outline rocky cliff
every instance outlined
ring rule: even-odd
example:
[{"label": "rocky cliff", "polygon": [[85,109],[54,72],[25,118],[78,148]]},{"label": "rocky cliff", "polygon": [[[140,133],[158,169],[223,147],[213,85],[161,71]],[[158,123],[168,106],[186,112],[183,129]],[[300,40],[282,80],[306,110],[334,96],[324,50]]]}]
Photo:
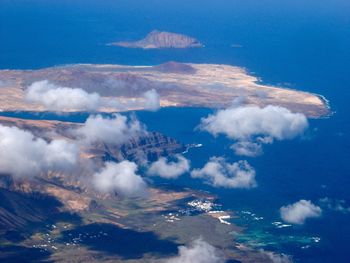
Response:
[{"label": "rocky cliff", "polygon": [[144,135],[139,137],[133,138],[127,142],[120,145],[114,145],[102,143],[96,143],[88,150],[90,155],[94,156],[93,158],[97,161],[120,161],[125,159],[139,163],[146,161],[153,161],[157,159],[162,156],[168,156],[173,154],[180,153],[185,151],[187,147],[185,145],[178,142],[174,139],[157,132],[149,132]]}]

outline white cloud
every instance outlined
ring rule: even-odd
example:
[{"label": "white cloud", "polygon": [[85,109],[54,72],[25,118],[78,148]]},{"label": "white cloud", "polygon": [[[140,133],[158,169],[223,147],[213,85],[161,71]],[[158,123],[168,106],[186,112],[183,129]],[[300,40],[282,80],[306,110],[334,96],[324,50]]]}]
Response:
[{"label": "white cloud", "polygon": [[103,117],[102,115],[98,115],[90,116],[82,126],[71,132],[87,143],[102,142],[113,144],[121,144],[126,142],[131,139],[146,133],[145,129],[142,126],[139,121],[133,118],[128,119],[127,117],[120,114],[113,114],[112,117]]},{"label": "white cloud", "polygon": [[192,178],[201,178],[205,179],[208,183],[216,187],[235,188],[251,188],[256,186],[255,176],[255,172],[254,168],[249,165],[247,161],[239,161],[231,164],[226,162],[224,158],[220,157],[212,157],[205,165],[202,169],[194,169],[191,173]]},{"label": "white cloud", "polygon": [[159,95],[155,89],[154,89],[146,91],[138,96],[130,98],[119,98],[103,97],[102,99],[101,106],[114,109],[116,111],[124,111],[136,109],[143,109],[151,111],[155,111],[159,109],[160,107],[160,99]]},{"label": "white cloud", "polygon": [[117,111],[123,111],[138,108],[154,111],[159,109],[160,105],[160,98],[155,89],[150,90],[139,95],[139,97],[126,99],[122,99],[107,97],[101,97],[97,92],[89,93],[80,88],[76,88],[64,87],[51,83],[47,80],[41,80],[33,83],[25,90],[25,97],[26,101],[42,105],[46,110],[55,111],[97,111],[104,107],[111,108]]},{"label": "white cloud", "polygon": [[309,218],[315,218],[320,217],[322,212],[321,208],[313,204],[311,201],[307,200],[301,200],[293,204],[285,206],[282,206],[280,209],[281,218],[286,222],[293,224],[304,224],[305,220]]},{"label": "white cloud", "polygon": [[190,162],[186,158],[181,155],[175,155],[176,161],[169,161],[164,157],[159,158],[159,159],[151,164],[147,172],[150,175],[154,175],[169,179],[171,179],[176,178],[185,173],[189,171],[190,167]]},{"label": "white cloud", "polygon": [[260,155],[263,153],[262,146],[261,144],[253,142],[247,141],[238,141],[231,146],[231,149],[233,149],[236,155],[246,156],[253,157]]},{"label": "white cloud", "polygon": [[64,140],[52,140],[50,143],[40,138],[35,137],[32,133],[20,129],[16,127],[7,127],[0,124],[0,173],[9,173],[16,177],[23,177],[39,175],[41,172],[45,172],[49,170],[65,170],[75,165],[78,159],[78,149],[76,145],[69,143]]},{"label": "white cloud", "polygon": [[145,103],[144,108],[148,110],[155,111],[159,109],[160,107],[160,97],[155,88],[144,93],[143,96],[145,100]]},{"label": "white cloud", "polygon": [[137,166],[134,162],[126,161],[127,160],[117,163],[107,162],[103,168],[98,172],[93,175],[93,184],[95,188],[99,191],[103,193],[108,193],[115,192],[120,195],[126,197],[134,197],[145,196],[147,192],[147,186],[145,182],[141,176],[137,174]]},{"label": "white cloud", "polygon": [[180,246],[178,250],[179,250],[178,256],[169,259],[164,262],[167,263],[223,263],[225,262],[224,258],[220,255],[216,248],[201,239],[198,239],[193,242],[188,247],[184,246]]},{"label": "white cloud", "polygon": [[282,107],[269,105],[263,108],[260,108],[256,106],[247,106],[227,109],[218,111],[215,115],[211,115],[206,118],[202,119],[201,128],[209,132],[214,135],[223,134],[227,135],[230,138],[238,140],[243,140],[251,138],[253,136],[259,136],[259,135],[271,137],[280,140],[293,138],[303,132],[307,126],[307,119],[303,114],[290,112],[288,109]]},{"label": "white cloud", "polygon": [[238,141],[237,143],[232,146],[237,155],[255,156],[262,153],[261,144],[270,143],[274,140],[278,140],[291,139],[303,133],[308,126],[307,118],[302,113],[293,113],[287,109],[282,107],[269,105],[263,108],[256,106],[248,106],[234,107],[222,110],[201,120],[200,129],[208,132],[215,136],[222,134],[226,135],[229,138]]},{"label": "white cloud", "polygon": [[45,107],[46,110],[57,111],[67,111],[71,110],[80,111],[96,111],[100,107],[101,99],[99,93],[88,93],[80,88],[75,88],[63,87],[53,84],[46,80],[43,80],[32,83],[26,90],[25,99],[30,102],[37,103]]}]

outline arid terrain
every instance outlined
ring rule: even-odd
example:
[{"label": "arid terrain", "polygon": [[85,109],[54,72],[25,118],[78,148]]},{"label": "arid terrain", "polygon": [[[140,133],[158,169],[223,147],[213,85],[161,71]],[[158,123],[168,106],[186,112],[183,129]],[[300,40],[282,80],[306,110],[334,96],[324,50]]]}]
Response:
[{"label": "arid terrain", "polygon": [[[148,198],[125,199],[115,194],[99,194],[84,183],[84,169],[77,174],[72,174],[53,171],[30,179],[16,180],[4,174],[0,176],[0,259],[18,263],[29,257],[37,262],[45,262],[50,261],[61,262],[71,258],[70,262],[162,262],[162,259],[176,254],[178,245],[189,243],[194,237],[201,236],[210,240],[213,245],[221,248],[227,259],[234,259],[243,262],[271,262],[267,255],[232,242],[232,231],[243,231],[238,226],[223,223],[221,218],[227,216],[227,212],[211,213],[188,204],[193,200],[204,200],[211,203],[215,203],[215,197],[203,192],[186,189],[173,189],[166,185],[150,188]],[[68,130],[79,124],[58,121],[30,120],[0,117],[0,124],[7,126],[15,126],[28,131],[48,141],[57,137],[71,140]],[[143,138],[133,139],[132,150],[142,149],[150,157],[173,154],[183,150],[184,146],[174,140],[163,135],[151,132]],[[81,148],[81,159],[92,159],[98,165],[106,155],[117,159],[133,159],[133,154],[126,152],[122,153],[120,148],[128,148],[128,142],[122,146],[96,144],[88,148]]]},{"label": "arid terrain", "polygon": [[[119,106],[109,106],[104,104],[96,111],[103,112],[112,112],[144,109],[144,99],[141,94],[153,89],[159,94],[161,107],[192,107],[225,108],[231,106],[235,100],[243,104],[250,104],[262,106],[271,105],[283,106],[294,112],[304,113],[308,117],[320,117],[328,115],[330,111],[325,100],[320,96],[306,92],[268,85],[260,83],[259,79],[241,68],[227,65],[205,64],[184,64],[173,62],[169,62],[158,66],[131,66],[80,64],[54,67],[35,70],[0,70],[0,110],[5,111],[44,111],[45,109],[42,105],[27,101],[25,97],[26,89],[34,82],[46,80],[55,85],[72,88],[80,88],[89,93],[97,92],[105,100],[115,99]],[[127,102],[131,100],[132,104]],[[72,109],[67,111],[76,111]]]}]

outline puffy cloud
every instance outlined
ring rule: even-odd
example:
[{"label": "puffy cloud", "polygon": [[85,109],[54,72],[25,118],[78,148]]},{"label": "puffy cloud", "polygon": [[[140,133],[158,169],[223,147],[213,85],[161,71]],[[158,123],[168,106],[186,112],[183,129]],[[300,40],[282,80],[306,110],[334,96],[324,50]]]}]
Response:
[{"label": "puffy cloud", "polygon": [[247,161],[241,161],[235,162],[231,164],[226,162],[224,158],[220,157],[212,157],[205,165],[202,169],[194,169],[191,173],[192,178],[201,178],[205,179],[208,183],[216,187],[235,188],[251,188],[256,186],[255,176],[255,172],[254,168],[249,165]]},{"label": "puffy cloud", "polygon": [[26,90],[25,95],[26,101],[39,104],[45,107],[46,110],[55,111],[97,111],[104,107],[111,108],[117,111],[122,111],[137,108],[142,108],[153,111],[159,109],[160,105],[160,98],[157,92],[153,89],[140,94],[139,98],[119,99],[107,97],[101,97],[97,92],[89,93],[80,88],[62,87],[49,82],[48,80],[43,80],[32,83]]},{"label": "puffy cloud", "polygon": [[160,97],[156,90],[152,89],[141,94],[141,95],[134,98],[130,98],[112,99],[108,97],[103,97],[102,100],[101,107],[102,105],[106,107],[115,109],[117,111],[124,111],[134,109],[143,109],[147,110],[154,111],[158,110],[160,107]]},{"label": "puffy cloud", "polygon": [[27,88],[25,96],[26,100],[30,102],[37,103],[44,106],[46,110],[59,111],[67,111],[71,110],[80,111],[95,111],[100,107],[101,99],[99,93],[88,93],[80,88],[71,88],[58,86],[53,84],[46,80],[42,80],[33,83]]},{"label": "puffy cloud", "polygon": [[84,142],[88,143],[99,142],[103,142],[113,144],[121,144],[131,139],[146,133],[145,129],[142,126],[139,121],[133,118],[128,118],[120,114],[113,114],[112,117],[103,117],[102,115],[98,115],[90,116],[82,126],[72,131],[73,134],[81,138]]},{"label": "puffy cloud", "polygon": [[216,136],[220,134],[224,134],[229,138],[238,141],[237,143],[232,146],[237,155],[255,156],[262,153],[261,144],[270,143],[274,140],[278,140],[291,139],[303,133],[308,126],[307,118],[302,113],[293,113],[287,109],[282,107],[269,105],[263,108],[255,106],[248,106],[234,107],[222,110],[201,120],[200,129],[208,132]]},{"label": "puffy cloud", "polygon": [[303,132],[308,125],[306,117],[302,114],[298,113],[292,113],[287,109],[282,107],[269,105],[264,108],[260,108],[256,106],[250,106],[231,108],[219,111],[215,115],[211,115],[206,118],[202,119],[202,123],[201,128],[209,132],[214,135],[217,135],[221,133],[226,135],[230,138],[238,140],[245,140],[250,138],[253,136],[259,136],[259,135],[271,137],[280,140],[293,138]]},{"label": "puffy cloud", "polygon": [[245,156],[254,157],[263,153],[262,146],[261,144],[253,142],[247,141],[239,141],[236,143],[234,143],[231,147],[237,155]]},{"label": "puffy cloud", "polygon": [[311,201],[307,200],[301,200],[293,204],[285,206],[282,206],[280,209],[281,218],[286,222],[293,224],[304,224],[305,220],[309,218],[315,218],[320,217],[322,212],[321,208],[313,204]]},{"label": "puffy cloud", "polygon": [[150,175],[154,175],[169,179],[171,179],[176,178],[185,173],[189,171],[190,167],[190,162],[186,158],[181,155],[175,155],[176,161],[169,161],[164,157],[159,158],[159,159],[151,164],[147,172]]},{"label": "puffy cloud", "polygon": [[78,150],[77,146],[64,140],[52,140],[50,143],[40,138],[35,137],[32,133],[20,129],[16,127],[7,127],[0,124],[0,173],[9,173],[16,177],[34,176],[49,170],[64,170],[73,166],[78,161]]},{"label": "puffy cloud", "polygon": [[96,189],[97,190],[103,193],[108,193],[115,192],[120,195],[126,197],[134,197],[145,196],[147,193],[147,186],[144,180],[140,175],[136,174],[137,170],[137,166],[134,162],[126,161],[127,160],[117,163],[107,162],[103,168],[98,172],[93,175],[93,184]]},{"label": "puffy cloud", "polygon": [[164,262],[167,263],[224,263],[225,259],[220,255],[216,248],[201,239],[198,239],[193,242],[188,247],[184,246],[180,246],[178,250],[179,250],[178,256],[169,259]]},{"label": "puffy cloud", "polygon": [[144,93],[143,96],[145,100],[145,103],[144,108],[148,110],[155,111],[159,109],[160,107],[160,97],[155,88]]}]

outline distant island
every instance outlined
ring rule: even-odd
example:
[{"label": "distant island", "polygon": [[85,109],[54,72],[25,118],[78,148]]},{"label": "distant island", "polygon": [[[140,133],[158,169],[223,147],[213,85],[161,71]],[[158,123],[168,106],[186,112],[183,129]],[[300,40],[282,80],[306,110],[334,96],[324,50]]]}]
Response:
[{"label": "distant island", "polygon": [[166,48],[200,48],[204,46],[204,45],[194,38],[186,35],[175,33],[163,31],[154,30],[149,33],[146,37],[140,40],[134,41],[123,41],[110,43],[109,45],[119,46],[129,48],[157,49]]}]

